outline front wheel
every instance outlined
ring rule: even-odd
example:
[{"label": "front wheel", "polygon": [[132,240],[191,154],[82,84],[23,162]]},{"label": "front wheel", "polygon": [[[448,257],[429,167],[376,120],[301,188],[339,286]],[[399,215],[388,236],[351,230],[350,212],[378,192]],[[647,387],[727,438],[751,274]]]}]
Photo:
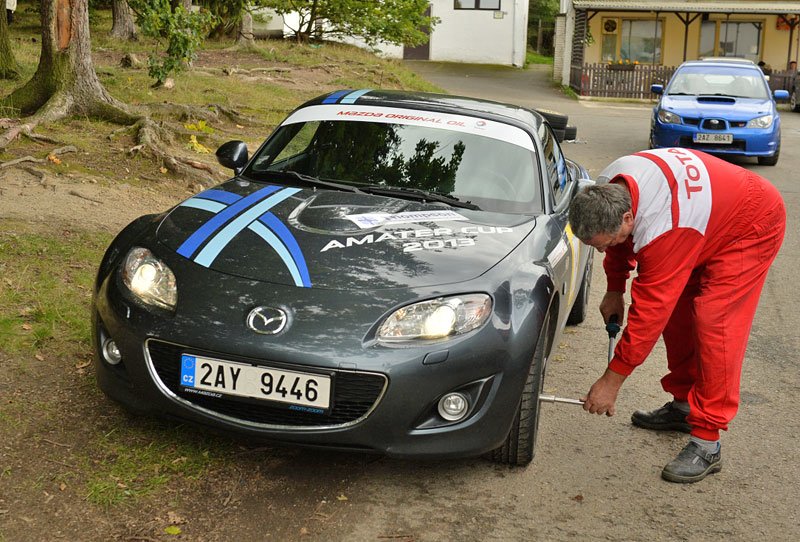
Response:
[{"label": "front wheel", "polygon": [[779,159],[780,151],[780,147],[778,147],[775,152],[772,156],[762,156],[758,157],[758,165],[775,166]]},{"label": "front wheel", "polygon": [[789,104],[793,112],[800,112],[800,102],[797,97],[797,88],[793,89],[790,95],[790,104]]},{"label": "front wheel", "polygon": [[550,320],[548,315],[544,320],[520,402],[509,433],[503,445],[491,452],[491,459],[498,463],[516,466],[527,466],[532,460],[535,453],[535,446],[539,423],[540,407],[539,397],[543,389],[544,373],[546,365],[547,344],[549,337]]}]

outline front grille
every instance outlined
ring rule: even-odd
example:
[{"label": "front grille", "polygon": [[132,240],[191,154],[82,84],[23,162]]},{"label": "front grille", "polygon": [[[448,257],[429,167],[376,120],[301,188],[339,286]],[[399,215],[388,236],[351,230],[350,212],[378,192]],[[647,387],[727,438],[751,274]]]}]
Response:
[{"label": "front grille", "polygon": [[702,121],[701,127],[706,130],[718,131],[727,129],[727,124],[725,120],[719,119],[706,119]]},{"label": "front grille", "polygon": [[[278,406],[272,403],[254,402],[243,402],[235,399],[210,397],[183,392],[179,387],[181,357],[182,353],[254,364],[263,364],[262,360],[253,360],[234,355],[214,352],[205,352],[187,347],[155,340],[148,340],[147,348],[151,362],[162,384],[179,397],[192,404],[225,416],[252,423],[270,426],[310,427],[343,425],[359,419],[368,414],[381,396],[386,386],[386,376],[378,374],[335,370],[332,407],[328,413],[320,414],[290,410],[285,406]],[[279,368],[299,371],[307,370],[306,368],[281,364]]]},{"label": "front grille", "polygon": [[679,146],[682,147],[693,148],[701,150],[707,150],[711,151],[715,150],[722,151],[735,151],[744,152],[746,149],[746,141],[734,139],[731,144],[705,143],[694,142],[692,136],[682,136],[679,141]]}]

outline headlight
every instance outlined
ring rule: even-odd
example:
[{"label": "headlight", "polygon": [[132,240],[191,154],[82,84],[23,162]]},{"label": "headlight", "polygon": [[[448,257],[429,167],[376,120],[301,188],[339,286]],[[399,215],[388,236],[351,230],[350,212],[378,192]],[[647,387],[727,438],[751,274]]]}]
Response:
[{"label": "headlight", "polygon": [[468,294],[420,302],[400,308],[387,318],[378,330],[377,337],[380,342],[394,343],[418,340],[439,339],[468,332],[481,326],[490,317],[492,310],[492,300],[487,294]]},{"label": "headlight", "polygon": [[773,115],[767,115],[750,120],[747,125],[747,128],[768,128],[772,126],[773,120]]},{"label": "headlight", "polygon": [[681,117],[671,112],[661,108],[658,112],[658,116],[659,120],[663,123],[670,124],[681,124]]},{"label": "headlight", "polygon": [[122,271],[123,282],[135,296],[145,303],[174,311],[177,300],[177,292],[175,276],[170,269],[147,249],[135,246],[126,256]]}]

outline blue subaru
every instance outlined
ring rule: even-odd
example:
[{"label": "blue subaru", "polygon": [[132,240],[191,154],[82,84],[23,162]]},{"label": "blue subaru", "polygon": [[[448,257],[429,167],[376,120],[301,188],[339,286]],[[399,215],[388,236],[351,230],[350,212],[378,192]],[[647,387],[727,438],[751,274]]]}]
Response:
[{"label": "blue subaru", "polygon": [[775,165],[779,160],[781,138],[780,121],[775,100],[787,100],[789,96],[786,90],[771,91],[762,70],[749,60],[729,58],[716,58],[685,62],[678,67],[666,87],[658,84],[651,85],[651,91],[662,96],[653,111],[649,143],[651,148],[668,147],[692,148],[719,155],[756,156],[760,165]]}]

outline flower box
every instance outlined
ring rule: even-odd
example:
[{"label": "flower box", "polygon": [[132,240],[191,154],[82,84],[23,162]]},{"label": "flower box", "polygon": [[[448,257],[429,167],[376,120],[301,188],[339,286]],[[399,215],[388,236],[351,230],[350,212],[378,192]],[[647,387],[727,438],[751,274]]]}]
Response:
[{"label": "flower box", "polygon": [[608,69],[615,71],[632,71],[634,70],[636,65],[634,64],[608,64]]}]

